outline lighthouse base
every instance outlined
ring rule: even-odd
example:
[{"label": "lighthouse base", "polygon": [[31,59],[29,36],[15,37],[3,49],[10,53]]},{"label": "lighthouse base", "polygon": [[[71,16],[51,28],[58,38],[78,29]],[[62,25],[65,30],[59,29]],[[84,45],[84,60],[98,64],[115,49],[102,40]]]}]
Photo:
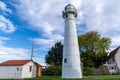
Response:
[{"label": "lighthouse base", "polygon": [[80,67],[63,67],[62,72],[62,78],[82,78],[82,76],[81,72]]}]

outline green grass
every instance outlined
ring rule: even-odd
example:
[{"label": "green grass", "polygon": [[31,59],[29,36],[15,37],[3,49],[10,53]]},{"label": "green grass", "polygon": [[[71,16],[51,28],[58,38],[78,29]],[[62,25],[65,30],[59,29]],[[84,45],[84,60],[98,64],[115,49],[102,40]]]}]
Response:
[{"label": "green grass", "polygon": [[57,76],[43,76],[39,78],[35,78],[25,79],[0,79],[1,80],[120,80],[120,75],[104,75],[100,76],[85,76],[81,79],[62,79],[61,77]]}]

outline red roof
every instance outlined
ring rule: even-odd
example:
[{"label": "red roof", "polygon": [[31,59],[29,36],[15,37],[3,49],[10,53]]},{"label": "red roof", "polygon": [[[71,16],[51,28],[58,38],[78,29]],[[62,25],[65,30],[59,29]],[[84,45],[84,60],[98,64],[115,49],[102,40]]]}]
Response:
[{"label": "red roof", "polygon": [[34,62],[31,60],[8,60],[8,61],[1,63],[0,62],[0,66],[17,66],[24,65],[29,62],[31,61]]}]

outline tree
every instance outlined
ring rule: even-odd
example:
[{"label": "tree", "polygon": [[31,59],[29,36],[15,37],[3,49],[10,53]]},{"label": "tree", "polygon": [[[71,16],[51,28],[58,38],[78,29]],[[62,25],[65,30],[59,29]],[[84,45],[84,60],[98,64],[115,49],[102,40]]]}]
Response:
[{"label": "tree", "polygon": [[56,42],[58,43],[55,43],[54,47],[53,47],[49,50],[47,56],[46,54],[45,59],[46,63],[50,65],[54,63],[56,67],[57,66],[61,66],[62,64],[62,60],[63,48],[63,44],[62,46],[61,42]]},{"label": "tree", "polygon": [[63,47],[64,46],[60,43],[62,42],[56,42],[58,43],[54,43],[56,44],[49,50],[47,56],[46,54],[45,59],[46,63],[50,65],[47,69],[46,67],[46,70],[45,70],[48,75],[52,75],[56,76],[61,75],[61,71],[62,61]]},{"label": "tree", "polygon": [[61,74],[61,70],[62,70],[61,66],[55,66],[55,64],[53,62],[50,66],[45,69],[45,72],[47,76],[60,76]]},{"label": "tree", "polygon": [[105,37],[101,37],[99,33],[94,31],[90,31],[92,32],[88,32],[84,34],[78,36],[78,40],[81,54],[81,61],[83,62],[83,66],[94,67],[99,67],[99,65],[101,65],[104,61],[105,63],[105,61],[107,54],[107,50],[108,50],[111,43],[111,42],[110,38]]}]

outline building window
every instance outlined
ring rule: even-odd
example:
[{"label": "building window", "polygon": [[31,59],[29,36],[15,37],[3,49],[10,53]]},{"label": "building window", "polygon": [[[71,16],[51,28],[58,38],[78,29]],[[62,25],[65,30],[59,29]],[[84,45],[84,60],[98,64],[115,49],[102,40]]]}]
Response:
[{"label": "building window", "polygon": [[116,59],[112,58],[113,62],[115,62],[115,60]]},{"label": "building window", "polygon": [[30,73],[32,70],[32,66],[30,66],[29,69]]},{"label": "building window", "polygon": [[17,71],[19,71],[19,68],[17,66]]},{"label": "building window", "polygon": [[64,58],[64,63],[67,63],[67,58]]},{"label": "building window", "polygon": [[112,66],[111,69],[112,70],[114,70],[116,68]]}]

